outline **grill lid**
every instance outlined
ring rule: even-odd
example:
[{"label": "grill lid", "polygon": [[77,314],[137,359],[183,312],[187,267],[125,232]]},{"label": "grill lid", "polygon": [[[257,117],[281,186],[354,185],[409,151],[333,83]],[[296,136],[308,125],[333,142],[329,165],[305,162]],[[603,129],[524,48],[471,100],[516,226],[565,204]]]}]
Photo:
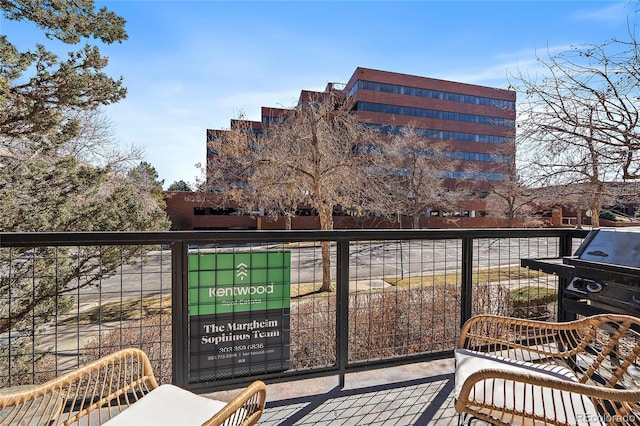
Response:
[{"label": "grill lid", "polygon": [[626,281],[631,277],[640,278],[640,228],[625,228],[624,230],[612,229],[598,229],[591,231],[573,256],[564,258],[564,263],[575,266],[577,275],[584,275],[588,276],[596,271],[601,275],[600,279],[609,278],[613,280]]},{"label": "grill lid", "polygon": [[633,228],[622,231],[605,229],[594,230],[592,238],[587,238],[576,253],[577,257],[582,260],[615,265],[634,267],[640,267],[640,229]]}]

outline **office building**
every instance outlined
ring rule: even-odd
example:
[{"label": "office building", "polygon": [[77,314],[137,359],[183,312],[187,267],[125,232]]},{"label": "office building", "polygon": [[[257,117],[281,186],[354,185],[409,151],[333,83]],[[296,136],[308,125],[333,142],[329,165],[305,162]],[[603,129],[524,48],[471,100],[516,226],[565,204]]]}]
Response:
[{"label": "office building", "polygon": [[[350,98],[355,116],[367,125],[386,133],[397,132],[409,127],[421,135],[427,143],[432,142],[441,145],[451,160],[451,168],[439,171],[449,189],[466,188],[476,194],[453,211],[439,211],[435,205],[433,211],[425,212],[425,219],[446,215],[469,217],[484,216],[483,192],[487,190],[490,182],[505,180],[514,172],[515,150],[514,145],[516,109],[516,95],[515,91],[358,67],[346,84],[328,83],[323,93],[337,91]],[[255,132],[261,132],[272,122],[287,113],[286,109],[261,106],[261,121],[244,122]],[[211,207],[194,207],[194,214],[214,216],[224,214],[226,206]],[[320,93],[301,89],[299,103],[307,101]],[[207,148],[207,167],[215,167],[215,152]],[[222,130],[207,129],[207,142],[217,137]],[[239,120],[231,120],[231,129],[239,124]]]}]

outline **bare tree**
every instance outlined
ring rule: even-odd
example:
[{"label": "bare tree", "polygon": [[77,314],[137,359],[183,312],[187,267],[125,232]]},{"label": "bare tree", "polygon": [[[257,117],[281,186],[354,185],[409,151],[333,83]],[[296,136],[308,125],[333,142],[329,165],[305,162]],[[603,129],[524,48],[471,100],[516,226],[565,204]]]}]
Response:
[{"label": "bare tree", "polygon": [[420,219],[428,209],[445,208],[450,202],[450,195],[445,187],[444,171],[450,169],[457,161],[444,149],[444,143],[425,138],[421,130],[412,125],[403,127],[391,128],[387,136],[374,152],[380,178],[374,195],[369,198],[377,204],[376,210],[385,214],[390,217],[396,215],[405,215],[411,218],[412,229],[420,228]]},{"label": "bare tree", "polygon": [[514,173],[507,176],[502,180],[493,182],[489,182],[489,194],[487,198],[487,203],[490,211],[500,212],[506,218],[508,227],[514,227],[516,224],[516,220],[520,219],[520,223],[527,226],[537,225],[539,223],[532,215],[536,207],[541,200],[543,193],[526,185],[523,181],[520,175]]},{"label": "bare tree", "polygon": [[95,109],[75,110],[67,109],[65,124],[74,128],[74,137],[66,139],[59,147],[60,153],[77,158],[81,161],[95,166],[108,167],[112,170],[125,174],[136,163],[144,159],[144,152],[139,147],[131,146],[124,149],[121,143],[116,139],[113,129],[113,124],[100,107]]},{"label": "bare tree", "polygon": [[633,41],[626,43],[612,41],[601,45],[578,46],[559,54],[537,59],[544,71],[544,76],[538,79],[520,73],[515,77],[525,98],[519,103],[520,119],[519,151],[525,156],[541,186],[583,183],[587,189],[579,198],[586,200],[591,212],[594,226],[599,226],[599,214],[606,196],[606,183],[622,179],[627,180],[640,178],[638,156],[639,140],[640,94],[637,44]]},{"label": "bare tree", "polygon": [[539,208],[539,203],[545,204],[544,198],[546,193],[536,190],[535,185],[536,181],[529,178],[528,167],[531,167],[526,163],[517,163],[514,137],[506,139],[504,143],[491,157],[491,167],[495,167],[495,164],[499,164],[500,170],[499,178],[491,179],[487,177],[497,175],[477,173],[481,181],[480,186],[487,195],[485,199],[488,212],[506,219],[508,228],[516,226],[516,220],[520,224],[528,226],[538,225],[539,221],[531,215]]},{"label": "bare tree", "polygon": [[[208,166],[208,183],[213,190],[222,192],[239,204],[250,210],[262,209],[269,215],[291,217],[299,207],[306,206],[317,211],[321,230],[333,229],[333,213],[335,208],[341,208],[355,214],[363,213],[366,200],[366,188],[371,185],[375,175],[371,170],[372,157],[366,154],[360,147],[378,144],[378,133],[369,129],[353,116],[348,99],[342,92],[309,93],[309,98],[303,101],[263,129],[255,129],[250,121],[236,120],[231,129],[219,132],[209,142],[209,148],[214,155]],[[323,272],[323,281],[320,291],[331,291],[330,255],[329,244],[324,241],[321,245]]]}]

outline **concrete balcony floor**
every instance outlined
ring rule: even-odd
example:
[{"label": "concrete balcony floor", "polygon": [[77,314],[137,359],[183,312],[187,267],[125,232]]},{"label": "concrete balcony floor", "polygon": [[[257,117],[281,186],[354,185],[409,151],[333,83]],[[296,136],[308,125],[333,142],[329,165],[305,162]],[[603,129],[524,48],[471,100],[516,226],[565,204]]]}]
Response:
[{"label": "concrete balcony floor", "polygon": [[344,389],[338,389],[338,377],[332,377],[269,385],[267,407],[260,424],[267,426],[304,425],[312,426],[329,425],[436,425],[440,426],[457,425],[458,417],[453,406],[454,370],[453,359],[441,360],[350,374],[346,376]]},{"label": "concrete balcony floor", "polygon": [[266,409],[259,423],[262,426],[315,426],[364,425],[389,426],[430,425],[445,426],[458,424],[458,416],[454,408],[453,394],[454,384],[454,362],[452,358],[363,372],[347,374],[344,389],[338,389],[338,376],[288,382],[268,385]]}]

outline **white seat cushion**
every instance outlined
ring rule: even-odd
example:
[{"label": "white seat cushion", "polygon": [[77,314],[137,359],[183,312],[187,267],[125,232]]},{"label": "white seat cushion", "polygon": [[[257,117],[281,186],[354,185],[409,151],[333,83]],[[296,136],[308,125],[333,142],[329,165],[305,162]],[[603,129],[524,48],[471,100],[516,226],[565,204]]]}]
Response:
[{"label": "white seat cushion", "polygon": [[[471,398],[479,404],[486,403],[502,408],[510,409],[556,420],[562,423],[579,425],[596,424],[602,424],[595,408],[590,399],[581,395],[555,389],[515,382],[511,380],[497,379],[487,379],[477,382],[470,394]],[[564,367],[553,365],[536,364],[531,362],[508,359],[496,355],[460,349],[456,349],[455,354],[456,370],[454,396],[458,398],[463,383],[472,373],[486,369],[496,369],[534,376],[578,382],[572,371]]]},{"label": "white seat cushion", "polygon": [[156,426],[193,425],[200,425],[211,417],[225,406],[224,402],[200,396],[189,391],[170,384],[165,384],[153,390],[139,400],[104,424],[111,426],[126,425],[131,426],[152,425]]}]

